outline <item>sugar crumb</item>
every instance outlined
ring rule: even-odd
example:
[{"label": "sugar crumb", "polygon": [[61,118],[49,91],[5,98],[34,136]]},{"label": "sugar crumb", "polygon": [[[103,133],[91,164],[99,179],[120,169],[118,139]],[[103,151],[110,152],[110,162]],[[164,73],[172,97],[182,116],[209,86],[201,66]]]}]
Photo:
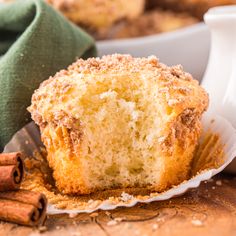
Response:
[{"label": "sugar crumb", "polygon": [[93,218],[93,217],[97,217],[98,215],[98,213],[96,212],[92,213],[89,215],[89,216]]},{"label": "sugar crumb", "polygon": [[107,211],[104,213],[108,216],[110,216],[112,214],[108,211]]},{"label": "sugar crumb", "polygon": [[88,204],[91,204],[95,201],[91,199],[90,199],[88,202]]},{"label": "sugar crumb", "polygon": [[214,182],[214,180],[212,178],[206,181],[208,182],[211,183],[209,182]]},{"label": "sugar crumb", "polygon": [[133,196],[127,193],[123,192],[122,191],[121,197],[121,201],[122,199],[125,203],[126,202],[133,199]]},{"label": "sugar crumb", "polygon": [[39,232],[43,232],[47,231],[47,227],[45,226],[41,226],[38,228]]},{"label": "sugar crumb", "polygon": [[153,224],[152,227],[153,230],[157,230],[159,226],[158,224]]},{"label": "sugar crumb", "polygon": [[69,218],[75,218],[78,214],[79,213],[69,213]]},{"label": "sugar crumb", "polygon": [[112,226],[117,225],[118,222],[116,220],[112,220],[108,222],[107,221],[107,226]]},{"label": "sugar crumb", "polygon": [[126,218],[118,217],[114,219],[115,221],[120,222],[124,220]]},{"label": "sugar crumb", "polygon": [[198,227],[203,226],[203,222],[197,219],[191,221],[192,225],[197,226]]}]

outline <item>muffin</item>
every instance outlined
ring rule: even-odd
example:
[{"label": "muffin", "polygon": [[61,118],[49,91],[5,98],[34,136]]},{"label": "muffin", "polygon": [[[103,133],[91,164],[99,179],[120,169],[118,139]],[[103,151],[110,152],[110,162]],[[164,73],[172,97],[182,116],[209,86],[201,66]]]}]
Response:
[{"label": "muffin", "polygon": [[190,74],[184,72],[181,66],[168,67],[160,63],[157,58],[153,56],[146,58],[134,58],[129,55],[114,54],[99,58],[81,59],[42,83],[32,96],[32,103],[29,109],[33,119],[40,128],[42,140],[47,150],[47,159],[52,170],[56,185],[61,192],[68,194],[88,194],[96,191],[121,188],[145,188],[160,192],[180,183],[189,177],[193,156],[201,131],[201,117],[208,105],[208,96],[204,89],[200,87],[198,82],[192,78]]},{"label": "muffin", "polygon": [[143,14],[137,19],[131,20],[126,21],[116,27],[113,28],[108,35],[107,38],[128,38],[144,36],[167,32],[175,30],[195,24],[199,22],[198,19],[186,13],[176,13],[172,11],[163,10],[159,9],[154,9],[156,10],[147,11]]},{"label": "muffin", "polygon": [[73,22],[80,25],[97,30],[103,30],[108,28],[118,21],[124,19],[132,19],[137,17],[143,12],[144,8],[145,0],[128,0],[130,1],[122,0],[45,0],[49,3],[55,8],[62,12],[65,16]]}]

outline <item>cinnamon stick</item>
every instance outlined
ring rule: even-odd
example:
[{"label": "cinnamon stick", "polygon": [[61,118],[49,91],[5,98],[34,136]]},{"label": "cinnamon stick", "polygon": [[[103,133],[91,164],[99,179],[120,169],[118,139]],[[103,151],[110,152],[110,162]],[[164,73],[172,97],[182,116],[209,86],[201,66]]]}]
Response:
[{"label": "cinnamon stick", "polygon": [[0,220],[4,220],[23,225],[30,226],[42,225],[46,219],[46,212],[47,202],[46,198],[43,194],[25,190],[17,190],[19,191],[0,192]]},{"label": "cinnamon stick", "polygon": [[15,153],[4,153],[0,154],[0,192],[2,191],[6,191],[19,189],[21,181],[22,181],[24,173],[24,166],[22,158],[22,153],[18,152],[13,152]]}]

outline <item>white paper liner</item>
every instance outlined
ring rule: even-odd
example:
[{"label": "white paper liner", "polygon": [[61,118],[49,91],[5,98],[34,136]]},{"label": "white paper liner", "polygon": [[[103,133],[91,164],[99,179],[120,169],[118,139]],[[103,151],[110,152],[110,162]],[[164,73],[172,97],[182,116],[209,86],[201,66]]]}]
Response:
[{"label": "white paper liner", "polygon": [[[216,169],[212,169],[202,172],[196,176],[189,180],[184,182],[178,186],[174,187],[167,191],[162,193],[151,193],[147,199],[143,200],[131,195],[126,193],[122,193],[120,200],[117,204],[109,200],[104,200],[98,205],[93,206],[95,207],[90,206],[82,210],[81,209],[73,210],[58,209],[53,205],[49,204],[47,210],[47,214],[80,213],[90,213],[95,211],[99,209],[104,210],[110,210],[114,209],[118,207],[131,207],[138,203],[149,203],[155,201],[161,201],[166,200],[184,193],[191,188],[195,188],[199,186],[201,182],[209,179],[213,176],[220,172],[233,160],[236,155],[236,131],[233,127],[227,120],[222,117],[215,115],[205,114],[202,120],[203,124],[203,128],[205,132],[210,130],[215,133],[220,135],[221,143],[225,145],[224,148],[225,158],[224,162],[220,167]],[[5,147],[4,152],[10,152],[22,150],[28,155],[32,156],[35,150],[39,150],[42,145],[39,132],[33,121],[15,134],[12,139]]]}]

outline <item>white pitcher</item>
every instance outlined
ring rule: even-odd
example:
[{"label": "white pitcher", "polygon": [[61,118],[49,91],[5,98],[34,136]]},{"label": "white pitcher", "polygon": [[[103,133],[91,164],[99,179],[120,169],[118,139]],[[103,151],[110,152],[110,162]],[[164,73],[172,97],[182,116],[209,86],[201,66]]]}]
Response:
[{"label": "white pitcher", "polygon": [[202,81],[202,86],[209,92],[210,98],[210,105],[209,110],[217,113],[224,117],[231,122],[236,129],[236,5],[234,6],[218,7],[210,9],[205,15],[204,19],[206,23],[210,29],[211,33],[211,48],[209,60],[206,72]]},{"label": "white pitcher", "polygon": [[[236,5],[234,6],[218,7],[210,9],[204,16],[205,23],[209,26],[211,33],[211,47],[209,60],[207,68],[204,77],[202,81],[202,86],[208,91],[210,98],[210,104],[209,111],[216,113],[224,117],[236,128]],[[232,173],[236,174],[236,159],[226,168],[226,171]]]}]

